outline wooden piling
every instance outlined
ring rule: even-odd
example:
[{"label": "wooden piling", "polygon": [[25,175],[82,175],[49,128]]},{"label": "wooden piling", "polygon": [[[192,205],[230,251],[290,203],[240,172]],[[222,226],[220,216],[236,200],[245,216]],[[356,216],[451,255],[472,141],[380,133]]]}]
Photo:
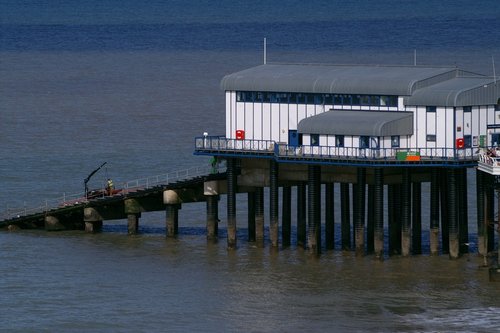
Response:
[{"label": "wooden piling", "polygon": [[340,183],[341,207],[341,248],[344,250],[350,250],[351,246],[350,209],[350,192],[349,188],[350,184],[348,183]]},{"label": "wooden piling", "polygon": [[334,231],[334,225],[335,221],[334,212],[334,183],[326,183],[325,188],[325,243],[326,249],[334,249],[334,238],[335,240]]},{"label": "wooden piling", "polygon": [[277,248],[278,246],[279,230],[279,218],[278,214],[279,204],[279,199],[278,176],[278,163],[272,159],[270,162],[270,207],[269,205],[270,213],[270,224],[269,229],[271,244],[272,247]]},{"label": "wooden piling", "polygon": [[282,247],[286,247],[290,246],[291,242],[291,186],[284,186],[282,189]]},{"label": "wooden piling", "polygon": [[306,235],[307,231],[306,224],[307,220],[306,209],[307,205],[306,190],[306,186],[303,182],[297,185],[297,199],[296,203],[297,209],[297,246],[306,249]]}]

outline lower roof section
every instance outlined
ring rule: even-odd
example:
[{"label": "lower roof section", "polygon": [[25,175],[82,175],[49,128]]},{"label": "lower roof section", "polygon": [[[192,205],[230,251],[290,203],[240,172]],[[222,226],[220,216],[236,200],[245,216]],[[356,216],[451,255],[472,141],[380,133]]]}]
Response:
[{"label": "lower roof section", "polygon": [[332,110],[310,117],[306,118],[299,122],[298,127],[298,133],[329,135],[377,136],[381,136],[385,137],[390,136],[409,135],[413,134],[413,112],[391,111],[358,111]]}]

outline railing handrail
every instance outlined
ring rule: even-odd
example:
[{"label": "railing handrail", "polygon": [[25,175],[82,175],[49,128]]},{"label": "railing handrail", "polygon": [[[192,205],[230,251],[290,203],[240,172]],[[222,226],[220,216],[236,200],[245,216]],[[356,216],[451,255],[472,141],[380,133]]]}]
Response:
[{"label": "railing handrail", "polygon": [[[167,185],[172,183],[210,174],[210,173],[224,171],[217,166],[202,166],[192,167],[158,175],[135,179],[117,184],[120,191],[117,195],[123,195],[138,190],[143,190],[162,185]],[[89,201],[84,192],[76,192],[78,193],[67,194],[63,193],[61,197],[50,199],[46,199],[37,205],[27,206],[25,203],[24,207],[8,208],[3,211],[0,215],[0,221],[14,218],[24,216],[47,212],[53,209],[62,207],[82,204]],[[104,189],[99,189],[104,193]],[[97,196],[93,198],[98,198],[101,196]],[[101,197],[105,197],[103,193]]]}]

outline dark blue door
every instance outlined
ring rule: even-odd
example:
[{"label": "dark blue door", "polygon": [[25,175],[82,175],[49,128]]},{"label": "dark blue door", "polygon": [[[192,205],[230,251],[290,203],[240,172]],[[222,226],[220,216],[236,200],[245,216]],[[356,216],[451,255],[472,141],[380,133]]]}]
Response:
[{"label": "dark blue door", "polygon": [[289,141],[289,146],[293,147],[297,147],[299,145],[298,134],[297,130],[289,130],[289,136],[288,143]]}]

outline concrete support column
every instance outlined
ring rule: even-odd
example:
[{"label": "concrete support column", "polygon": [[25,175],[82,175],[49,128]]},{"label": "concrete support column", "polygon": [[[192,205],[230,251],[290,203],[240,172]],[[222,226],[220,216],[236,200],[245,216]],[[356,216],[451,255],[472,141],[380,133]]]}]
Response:
[{"label": "concrete support column", "polygon": [[399,198],[400,193],[399,189],[401,185],[390,184],[392,185],[388,185],[388,200],[387,204],[388,214],[388,234],[389,238],[388,243],[388,247],[389,255],[394,255],[400,253],[401,245],[400,247],[401,241],[400,216],[400,203],[397,199]]},{"label": "concrete support column", "polygon": [[278,163],[272,159],[270,162],[270,207],[269,205],[270,213],[270,224],[269,229],[271,244],[272,248],[277,248],[279,244],[278,245],[279,231],[279,218],[278,214],[279,206],[279,199],[278,176]]},{"label": "concrete support column", "polygon": [[307,239],[310,254],[321,254],[321,170],[320,166],[314,165],[309,165],[308,168],[308,235]]},{"label": "concrete support column", "polygon": [[374,202],[374,196],[375,186],[369,183],[368,188],[367,214],[366,221],[366,250],[367,254],[371,254],[375,252],[374,247],[375,234],[375,229],[374,225],[375,221]]},{"label": "concrete support column", "polygon": [[206,197],[207,221],[206,220],[207,236],[207,240],[212,241],[216,241],[218,237],[218,199],[219,199],[217,195],[210,195]]},{"label": "concrete support column", "polygon": [[255,242],[256,237],[255,222],[256,213],[255,208],[255,192],[249,192],[248,195],[247,200],[248,200],[247,204],[248,208],[247,218],[248,226],[248,241],[251,242]]},{"label": "concrete support column", "polygon": [[402,224],[401,233],[401,252],[402,256],[409,256],[411,248],[411,203],[410,199],[411,197],[411,193],[410,170],[407,168],[403,168],[402,171],[401,201],[401,226]]},{"label": "concrete support column", "polygon": [[476,181],[477,219],[477,227],[478,249],[478,253],[484,256],[487,254],[487,250],[486,223],[486,197],[484,187],[484,178],[487,175],[478,169],[476,169]]},{"label": "concrete support column", "polygon": [[100,214],[96,209],[91,207],[86,207],[88,208],[84,208],[84,213],[85,231],[91,233],[99,232],[102,231],[103,219]]},{"label": "concrete support column", "polygon": [[341,207],[341,248],[344,250],[350,250],[351,246],[350,215],[350,196],[349,183],[340,183]]},{"label": "concrete support column", "polygon": [[307,221],[306,214],[306,185],[302,183],[297,186],[297,204],[296,202],[297,208],[297,246],[306,249],[306,235],[307,231],[306,222]]},{"label": "concrete support column", "polygon": [[237,180],[236,160],[232,158],[228,158],[227,161],[227,245],[228,249],[235,249],[237,245],[236,230],[237,226],[236,219],[236,202]]},{"label": "concrete support column", "polygon": [[355,198],[354,222],[355,226],[354,230],[355,232],[355,247],[357,256],[363,256],[365,253],[365,199],[366,177],[366,169],[358,166],[357,171],[357,178]]},{"label": "concrete support column", "polygon": [[325,188],[325,244],[327,250],[334,249],[334,241],[335,237],[334,232],[334,225],[335,221],[334,212],[334,183],[326,183]]},{"label": "concrete support column", "polygon": [[485,217],[486,221],[487,247],[487,253],[494,251],[494,220],[495,210],[494,187],[494,176],[487,173],[485,180],[484,190],[486,191],[486,195],[487,197],[486,202],[487,212]]},{"label": "concrete support column", "polygon": [[133,199],[126,199],[124,202],[125,209],[125,213],[127,216],[128,234],[137,234],[139,225],[139,219],[142,209],[140,204],[137,200]]},{"label": "concrete support column", "polygon": [[456,171],[452,168],[447,169],[448,185],[448,216],[449,238],[449,255],[450,259],[457,259],[459,256],[459,226],[457,216],[457,200]]},{"label": "concrete support column", "polygon": [[430,255],[438,255],[439,249],[439,174],[438,170],[434,168],[431,175],[430,202]]},{"label": "concrete support column", "polygon": [[414,255],[421,254],[422,250],[421,243],[422,245],[422,232],[421,209],[421,182],[413,182],[412,185],[412,251]]},{"label": "concrete support column", "polygon": [[449,192],[448,183],[447,170],[443,168],[440,172],[440,196],[441,218],[441,234],[442,254],[449,254],[449,220],[448,216],[449,212],[448,197],[448,190]]},{"label": "concrete support column", "polygon": [[56,216],[52,216],[48,215],[49,216],[45,216],[44,223],[46,232],[47,231],[61,231],[66,229],[66,228],[59,220]]},{"label": "concrete support column", "polygon": [[264,216],[264,189],[261,187],[257,187],[255,193],[255,233],[257,246],[263,247],[264,243],[264,223],[265,225]]},{"label": "concrete support column", "polygon": [[127,214],[127,218],[128,234],[138,234],[139,222],[140,213],[138,214]]},{"label": "concrete support column", "polygon": [[469,248],[468,245],[469,241],[468,218],[468,201],[467,178],[467,168],[461,168],[457,170],[457,182],[458,190],[457,188],[458,198],[458,211],[460,247],[460,253],[468,253]]},{"label": "concrete support column", "polygon": [[383,169],[381,168],[376,168],[374,171],[374,188],[373,192],[374,220],[374,250],[376,258],[383,258],[384,234],[383,206],[384,189]]},{"label": "concrete support column", "polygon": [[284,186],[282,189],[282,247],[286,247],[290,246],[291,242],[291,186]]},{"label": "concrete support column", "polygon": [[168,238],[172,238],[176,236],[178,232],[177,233],[178,227],[178,211],[179,205],[177,204],[167,204],[166,207],[166,235]]}]

